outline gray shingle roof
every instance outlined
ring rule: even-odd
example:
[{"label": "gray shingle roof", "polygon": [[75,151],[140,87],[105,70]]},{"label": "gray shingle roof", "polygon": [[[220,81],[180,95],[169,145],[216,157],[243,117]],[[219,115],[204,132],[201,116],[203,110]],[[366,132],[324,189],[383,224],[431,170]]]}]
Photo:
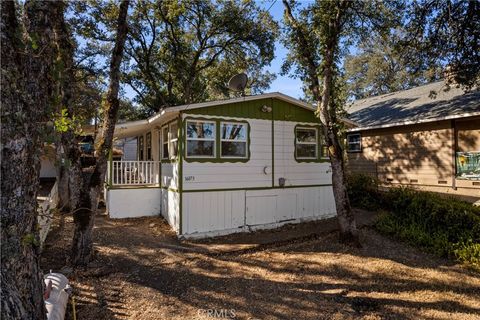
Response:
[{"label": "gray shingle roof", "polygon": [[407,90],[396,92],[355,101],[347,110],[349,114],[349,119],[355,121],[361,127],[369,127],[387,125],[405,122],[424,122],[446,117],[458,116],[469,113],[480,112],[480,91],[478,88],[466,93],[463,89],[452,86],[446,91],[447,87],[443,80]]}]

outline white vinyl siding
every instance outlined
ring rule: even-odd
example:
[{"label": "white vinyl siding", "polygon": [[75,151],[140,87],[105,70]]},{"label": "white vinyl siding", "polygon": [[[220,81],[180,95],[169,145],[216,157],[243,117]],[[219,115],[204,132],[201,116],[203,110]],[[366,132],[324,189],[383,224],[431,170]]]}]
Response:
[{"label": "white vinyl siding", "polygon": [[293,135],[295,126],[299,127],[312,125],[308,123],[297,123],[289,121],[275,121],[274,128],[274,169],[275,179],[274,177],[275,186],[279,186],[279,178],[285,178],[285,186],[311,185],[324,184],[331,184],[331,170],[329,162],[297,162],[295,158],[295,138]]},{"label": "white vinyl siding", "polygon": [[[228,122],[243,121],[248,120],[250,131],[250,156],[249,161],[245,163],[235,162],[223,162],[219,163],[207,162],[183,162],[183,190],[213,189],[246,188],[257,187],[272,187],[272,124],[270,120],[249,119],[237,118],[228,118],[223,122]],[[203,115],[202,118],[208,118]],[[264,172],[267,167],[267,173]],[[188,116],[193,118],[193,115]]]}]

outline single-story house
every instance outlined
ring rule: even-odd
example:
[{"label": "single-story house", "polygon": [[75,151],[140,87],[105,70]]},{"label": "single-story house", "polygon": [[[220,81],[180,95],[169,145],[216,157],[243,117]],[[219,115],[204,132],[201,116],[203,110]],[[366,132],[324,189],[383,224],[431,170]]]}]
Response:
[{"label": "single-story house", "polygon": [[314,113],[315,109],[307,103],[280,93],[271,93],[193,104],[166,108],[149,119],[117,124],[114,135],[116,139],[137,138],[137,160],[111,161],[108,173],[106,195],[107,210],[111,218],[122,218],[155,215],[162,215],[181,237],[205,237],[279,226],[283,224],[330,217],[336,214],[331,178],[331,167],[321,142],[319,121]]},{"label": "single-story house", "polygon": [[469,93],[454,85],[447,87],[443,80],[411,89],[355,101],[348,111],[350,120],[356,122],[356,127],[348,129],[346,145],[349,171],[367,173],[377,178],[382,185],[405,185],[427,190],[476,197],[480,197],[480,89],[472,89]]}]

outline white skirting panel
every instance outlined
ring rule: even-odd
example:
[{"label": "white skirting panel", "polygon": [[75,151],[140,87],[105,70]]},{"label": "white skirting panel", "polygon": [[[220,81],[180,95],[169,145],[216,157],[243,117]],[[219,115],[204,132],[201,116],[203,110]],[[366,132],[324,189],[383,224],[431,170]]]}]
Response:
[{"label": "white skirting panel", "polygon": [[150,216],[160,215],[160,204],[161,188],[144,188],[130,189],[124,188],[126,189],[113,189],[107,190],[107,210],[111,218],[126,218]]},{"label": "white skirting panel", "polygon": [[162,210],[161,211],[162,215],[168,222],[173,229],[178,232],[179,228],[179,210],[180,196],[178,192],[173,191],[165,189],[162,189],[161,196],[161,206]]},{"label": "white skirting panel", "polygon": [[183,234],[188,234],[240,228],[244,225],[245,199],[245,191],[197,192],[183,194],[182,203],[183,217]]},{"label": "white skirting panel", "polygon": [[245,231],[272,228],[288,223],[296,223],[304,221],[328,218],[336,215],[332,186],[321,186],[319,187],[306,187],[277,189],[255,190],[225,191],[205,192],[183,193],[183,211],[183,227],[182,236],[189,238],[197,238],[220,235]]}]

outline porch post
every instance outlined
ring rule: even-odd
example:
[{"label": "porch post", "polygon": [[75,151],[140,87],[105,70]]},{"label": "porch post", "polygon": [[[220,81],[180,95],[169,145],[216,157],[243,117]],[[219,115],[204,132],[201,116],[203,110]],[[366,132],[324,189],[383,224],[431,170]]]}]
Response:
[{"label": "porch post", "polygon": [[112,148],[110,148],[108,156],[108,166],[109,164],[108,173],[108,183],[109,187],[112,187],[112,182],[113,164],[113,155]]}]

